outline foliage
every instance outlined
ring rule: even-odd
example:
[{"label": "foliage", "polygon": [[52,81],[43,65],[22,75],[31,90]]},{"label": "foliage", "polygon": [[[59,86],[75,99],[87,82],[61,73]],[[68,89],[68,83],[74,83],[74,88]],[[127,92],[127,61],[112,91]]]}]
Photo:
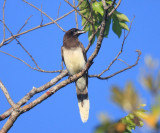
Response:
[{"label": "foliage", "polygon": [[[137,126],[147,126],[147,128],[149,128],[154,132],[159,132],[160,130],[159,120],[160,118],[160,68],[158,71],[157,69],[158,65],[158,61],[154,60],[153,60],[151,56],[147,56],[145,59],[145,65],[146,66],[141,69],[140,77],[140,81],[141,85],[149,91],[152,97],[152,103],[150,107],[149,106],[150,110],[146,111],[141,107],[147,106],[144,104],[140,104],[141,99],[140,98],[137,94],[133,85],[133,83],[129,82],[128,82],[124,88],[125,89],[122,89],[118,86],[113,86],[112,89],[113,94],[112,95],[112,100],[118,105],[125,111],[130,112],[127,116],[116,121],[113,121],[107,118],[96,128],[95,133],[131,133],[136,127]],[[137,108],[138,104],[139,105],[141,106]]]},{"label": "foliage", "polygon": [[135,126],[140,126],[140,127],[144,125],[144,124],[140,117],[136,115],[138,111],[140,113],[141,111],[141,113],[145,111],[143,109],[139,109],[135,111],[133,112],[135,113],[131,113],[117,122],[113,122],[109,120],[106,120],[106,121],[101,124],[103,125],[98,126],[96,129],[95,133],[131,133],[131,130],[133,130],[137,127]]},{"label": "foliage", "polygon": [[[103,5],[101,0],[95,1],[97,0],[92,1],[84,0],[80,6],[79,5],[80,13],[82,14],[92,22],[93,23],[88,22],[83,16],[82,19],[82,25],[85,26],[84,30],[88,32],[88,37],[90,41],[90,39],[91,35],[93,31],[97,30],[97,29],[100,25],[102,21],[104,13]],[[114,12],[108,19],[105,30],[104,36],[107,37],[108,37],[110,27],[112,21],[112,29],[115,34],[119,37],[121,36],[122,30],[122,29],[129,30],[128,25],[125,23],[130,21],[129,20],[127,16],[117,11],[114,11]],[[107,2],[106,0],[106,5],[110,5],[112,2],[112,0],[108,0]],[[115,7],[111,7],[108,12],[109,12]],[[98,37],[99,33],[100,32],[97,32],[96,37]],[[113,5],[116,6],[116,3]],[[79,2],[81,1],[79,0],[78,0]],[[94,40],[96,38],[92,39]],[[95,41],[91,42],[93,43]]]},{"label": "foliage", "polygon": [[123,90],[117,86],[113,86],[112,89],[113,94],[112,96],[112,100],[125,110],[125,111],[130,112],[131,112],[136,109],[136,108],[140,103],[140,99],[135,91],[133,84],[130,82],[128,83],[127,83],[124,89],[125,90]]}]

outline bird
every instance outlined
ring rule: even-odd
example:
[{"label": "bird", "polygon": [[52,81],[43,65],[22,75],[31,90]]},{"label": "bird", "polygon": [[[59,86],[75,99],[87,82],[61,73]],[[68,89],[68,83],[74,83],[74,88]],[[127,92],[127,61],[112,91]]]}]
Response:
[{"label": "bird", "polygon": [[[62,61],[63,61],[68,71],[70,76],[71,76],[80,72],[84,69],[86,64],[87,60],[85,49],[83,45],[79,40],[78,38],[81,34],[85,33],[85,31],[77,29],[78,28],[72,28],[65,33],[63,39],[63,45],[61,48]],[[82,122],[84,123],[88,120],[89,114],[90,102],[89,104],[88,92],[87,87],[88,89],[88,72],[85,72],[83,76],[75,81],[77,97],[78,101],[79,110]]]}]

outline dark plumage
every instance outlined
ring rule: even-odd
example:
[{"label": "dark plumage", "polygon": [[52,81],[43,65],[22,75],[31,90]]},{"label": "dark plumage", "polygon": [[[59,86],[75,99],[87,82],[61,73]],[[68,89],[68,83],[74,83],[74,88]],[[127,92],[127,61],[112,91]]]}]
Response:
[{"label": "dark plumage", "polygon": [[[71,29],[65,33],[63,40],[63,45],[61,49],[62,56],[62,60],[63,60],[71,76],[72,75],[79,73],[82,69],[84,69],[87,59],[86,56],[85,49],[82,43],[80,41],[79,43],[78,36],[83,33],[85,32],[78,29],[74,28]],[[85,122],[88,120],[89,112],[89,103],[87,85],[88,87],[88,73],[86,72],[83,76],[76,81],[76,89],[78,101],[78,104],[82,121]]]}]

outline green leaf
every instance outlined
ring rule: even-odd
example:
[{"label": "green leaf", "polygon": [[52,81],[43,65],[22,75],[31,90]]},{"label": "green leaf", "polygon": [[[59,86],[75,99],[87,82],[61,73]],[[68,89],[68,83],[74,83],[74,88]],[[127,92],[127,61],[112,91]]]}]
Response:
[{"label": "green leaf", "polygon": [[84,31],[87,31],[85,32],[89,31],[89,23],[86,23],[88,24],[84,27]]},{"label": "green leaf", "polygon": [[82,24],[83,26],[86,22],[86,19],[82,18]]},{"label": "green leaf", "polygon": [[144,124],[143,121],[139,121],[141,128]]},{"label": "green leaf", "polygon": [[84,9],[79,12],[84,15],[85,14],[87,13],[87,9]]},{"label": "green leaf", "polygon": [[86,9],[88,5],[88,2],[84,0],[80,5],[80,7],[79,5],[80,10]]},{"label": "green leaf", "polygon": [[104,36],[107,37],[108,37],[110,26],[111,22],[111,18],[107,18],[109,19],[107,20],[105,29]]},{"label": "green leaf", "polygon": [[101,2],[97,2],[97,1],[93,3],[92,6],[94,11],[100,13],[102,17],[104,14],[104,10],[103,10]]},{"label": "green leaf", "polygon": [[112,1],[110,0],[111,1],[106,1],[106,4],[110,5],[111,3],[112,5]]},{"label": "green leaf", "polygon": [[130,22],[127,16],[126,15],[121,13],[117,11],[114,11],[114,16],[115,14],[119,21],[121,21]]},{"label": "green leaf", "polygon": [[[92,27],[91,24],[89,28],[88,36],[89,42],[91,39],[92,31]],[[95,40],[95,35],[94,38],[92,39],[91,46],[93,44]]]},{"label": "green leaf", "polygon": [[117,33],[117,35],[120,39],[120,37],[122,33],[122,29],[119,23],[119,19],[118,21],[117,17],[113,16],[112,18],[113,18],[112,30],[113,30],[116,35]]},{"label": "green leaf", "polygon": [[125,29],[129,31],[128,25],[127,24],[123,22],[119,22],[119,23],[121,27],[121,28]]}]

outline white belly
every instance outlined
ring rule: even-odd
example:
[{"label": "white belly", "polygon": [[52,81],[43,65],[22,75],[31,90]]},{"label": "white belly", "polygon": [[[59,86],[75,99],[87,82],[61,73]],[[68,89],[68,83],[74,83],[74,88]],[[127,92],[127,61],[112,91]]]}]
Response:
[{"label": "white belly", "polygon": [[77,48],[72,49],[68,50],[70,49],[65,49],[64,47],[63,51],[63,55],[65,64],[68,70],[72,75],[77,73],[81,71],[83,68],[84,70],[85,64],[86,63],[83,55],[82,50],[80,47]]}]

